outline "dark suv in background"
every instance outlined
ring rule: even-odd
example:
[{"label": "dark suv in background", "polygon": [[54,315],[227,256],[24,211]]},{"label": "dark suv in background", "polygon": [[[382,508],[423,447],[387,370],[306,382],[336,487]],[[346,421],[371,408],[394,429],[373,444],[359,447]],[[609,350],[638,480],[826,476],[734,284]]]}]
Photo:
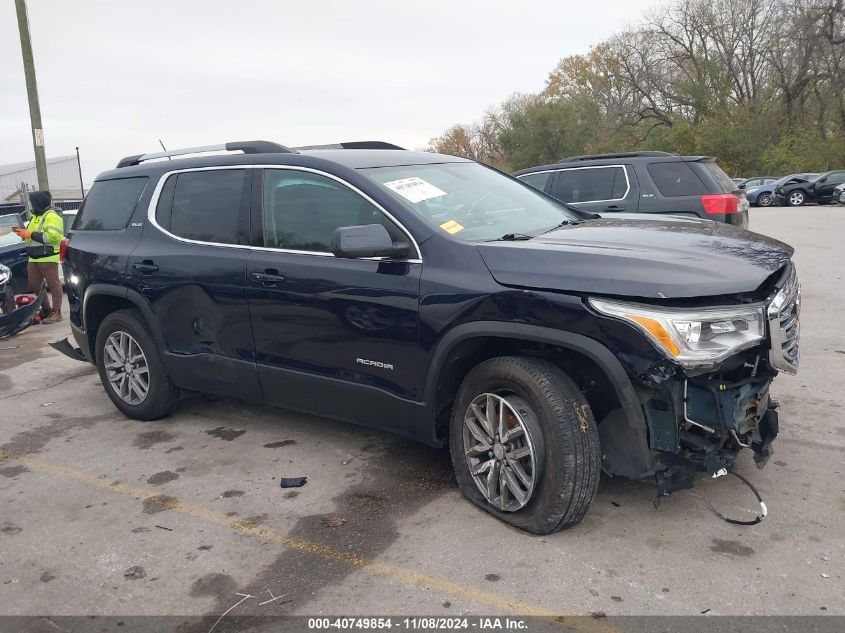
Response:
[{"label": "dark suv in background", "polygon": [[[536,533],[547,533],[581,521],[596,493],[600,473],[656,481],[658,495],[690,486],[695,473],[724,474],[747,446],[761,468],[770,456],[779,421],[768,390],[776,373],[797,371],[799,287],[789,245],[724,224],[651,216],[639,219],[601,218],[568,207],[497,170],[457,157],[396,149],[291,149],[262,140],[128,157],[96,179],[70,231],[65,268],[75,349],[66,340],[54,347],[97,366],[105,392],[124,414],[144,421],[169,415],[182,391],[202,391],[266,403],[383,429],[450,450],[458,484],[466,498],[508,523]],[[202,150],[223,149],[245,153],[156,161]],[[385,144],[361,143],[354,146],[384,148]]]},{"label": "dark suv in background", "polygon": [[722,171],[711,157],[688,157],[653,151],[567,157],[557,163],[528,168],[515,172],[514,176],[526,183],[562,201],[582,209],[604,215],[611,213],[648,213],[682,215],[690,215],[747,228],[749,205],[738,185]]}]

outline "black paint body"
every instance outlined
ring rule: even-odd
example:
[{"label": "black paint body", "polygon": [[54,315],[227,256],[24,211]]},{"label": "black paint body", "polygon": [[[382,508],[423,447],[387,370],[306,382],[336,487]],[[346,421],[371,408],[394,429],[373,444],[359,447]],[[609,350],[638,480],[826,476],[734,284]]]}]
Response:
[{"label": "black paint body", "polygon": [[[754,293],[788,262],[793,250],[785,244],[723,224],[693,221],[606,219],[584,221],[529,241],[488,244],[470,243],[434,229],[355,169],[382,165],[461,161],[453,157],[400,151],[330,150],[299,153],[225,156],[150,163],[105,172],[97,180],[146,175],[150,180],[127,226],[115,231],[72,231],[64,273],[75,280],[69,289],[73,335],[88,359],[93,358],[96,329],[109,310],[135,306],[146,319],[178,387],[240,397],[390,430],[434,445],[445,442],[444,417],[461,376],[452,376],[468,353],[483,357],[520,349],[570,351],[598,367],[616,404],[614,411],[596,411],[598,419],[614,414],[640,452],[649,452],[648,411],[642,406],[651,394],[675,387],[654,376],[675,377],[681,372],[638,331],[623,322],[596,314],[585,302],[586,296],[614,296],[655,303],[674,300],[694,302],[739,293]],[[354,186],[394,216],[418,244],[420,254],[403,261],[337,258],[267,249],[261,244],[260,181],[264,168],[291,164],[330,174]],[[236,212],[248,237],[242,245],[217,246],[174,240],[148,220],[154,192],[165,174],[174,170],[240,165],[252,167],[251,192]],[[640,476],[654,464],[616,468],[620,474]],[[255,274],[269,275],[278,281],[256,281]]]}]

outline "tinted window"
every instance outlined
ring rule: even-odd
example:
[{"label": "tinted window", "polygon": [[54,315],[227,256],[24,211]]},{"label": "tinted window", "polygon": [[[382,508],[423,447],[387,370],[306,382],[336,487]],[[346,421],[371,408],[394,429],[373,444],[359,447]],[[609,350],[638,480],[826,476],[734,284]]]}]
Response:
[{"label": "tinted window", "polygon": [[[658,189],[662,195],[669,197],[700,195],[708,193],[702,182],[686,162],[678,161],[676,162],[654,163],[648,165],[648,170]],[[731,190],[734,185],[731,180]]]},{"label": "tinted window", "polygon": [[737,190],[736,184],[713,160],[704,160],[693,163],[693,169],[699,169],[705,175],[702,179],[705,183],[709,178],[717,188],[716,192],[723,193],[729,193]]},{"label": "tinted window", "polygon": [[148,181],[147,177],[140,177],[102,181],[96,181],[81,206],[76,216],[73,226],[74,230],[114,230],[123,229],[129,221]]},{"label": "tinted window", "polygon": [[527,174],[518,177],[521,181],[538,190],[544,191],[547,181],[552,172],[543,172],[539,173]]},{"label": "tinted window", "polygon": [[553,192],[555,197],[565,202],[586,202],[619,199],[623,198],[627,190],[627,183],[624,172],[624,168],[617,166],[613,167],[599,167],[562,170],[558,173]]},{"label": "tinted window", "polygon": [[832,172],[828,177],[827,184],[837,184],[845,182],[845,172]]},{"label": "tinted window", "polygon": [[[245,194],[246,170],[223,169],[181,173],[170,177],[163,189],[156,212],[156,219],[161,226],[177,236],[198,241],[229,244],[243,243],[239,238],[240,216]],[[167,198],[172,188],[172,204],[167,205]]]},{"label": "tinted window", "polygon": [[330,241],[333,233],[338,227],[377,224],[383,224],[397,241],[403,238],[401,232],[384,217],[380,210],[367,200],[344,185],[324,176],[295,170],[270,170],[264,174],[263,234],[265,247],[318,252],[330,252]]}]

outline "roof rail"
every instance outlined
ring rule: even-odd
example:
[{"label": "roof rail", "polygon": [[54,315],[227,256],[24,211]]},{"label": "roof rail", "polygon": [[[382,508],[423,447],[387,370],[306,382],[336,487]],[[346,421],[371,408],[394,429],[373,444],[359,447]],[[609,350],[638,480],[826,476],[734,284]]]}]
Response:
[{"label": "roof rail", "polygon": [[644,157],[660,157],[675,156],[676,154],[660,151],[643,151],[639,152],[628,152],[573,156],[564,158],[558,161],[559,163],[593,160]]},{"label": "roof rail", "polygon": [[293,149],[302,150],[340,149],[373,149],[396,150],[405,150],[405,148],[398,146],[394,144],[382,141],[353,141],[351,142],[344,142],[332,144],[312,145],[297,147]]},{"label": "roof rail", "polygon": [[117,168],[137,165],[144,161],[192,154],[223,151],[241,151],[245,154],[290,153],[297,153],[296,151],[274,142],[255,140],[257,141],[233,142],[228,143],[171,150],[125,157],[118,162]]}]

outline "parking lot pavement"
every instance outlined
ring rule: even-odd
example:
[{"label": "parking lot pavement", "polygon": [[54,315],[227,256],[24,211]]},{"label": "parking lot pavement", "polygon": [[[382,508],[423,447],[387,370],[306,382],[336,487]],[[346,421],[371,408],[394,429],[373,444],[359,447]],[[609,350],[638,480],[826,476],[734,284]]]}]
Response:
[{"label": "parking lot pavement", "polygon": [[[4,614],[221,614],[239,600],[235,592],[286,597],[262,606],[250,599],[236,613],[275,614],[487,614],[491,613],[636,614],[845,614],[843,567],[845,559],[845,416],[845,315],[842,244],[845,234],[845,208],[752,209],[752,229],[793,243],[803,287],[801,374],[777,378],[772,391],[781,404],[781,434],[766,470],[757,471],[750,455],[743,455],[737,468],[757,485],[769,508],[769,518],[752,528],[725,524],[708,511],[707,500],[729,515],[751,518],[757,510],[753,497],[735,478],[701,479],[695,489],[674,494],[655,510],[652,485],[605,478],[586,520],[571,530],[541,538],[511,529],[462,500],[452,477],[448,454],[375,431],[313,417],[221,399],[192,397],[168,420],[144,423],[123,418],[106,398],[94,369],[59,355],[45,344],[66,334],[68,325],[38,326],[0,343],[0,603]],[[308,476],[303,488],[281,489],[279,477]]]}]

